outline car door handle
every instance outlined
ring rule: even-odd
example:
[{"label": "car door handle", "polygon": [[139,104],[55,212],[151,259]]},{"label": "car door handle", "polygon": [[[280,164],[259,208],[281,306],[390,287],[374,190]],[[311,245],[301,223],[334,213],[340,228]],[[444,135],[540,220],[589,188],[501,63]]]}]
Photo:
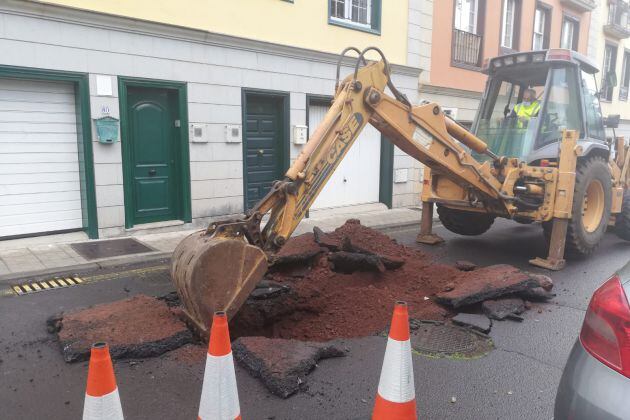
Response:
[{"label": "car door handle", "polygon": [[155,169],[150,169],[148,172],[148,175],[150,176],[154,176],[158,173],[157,172]]}]

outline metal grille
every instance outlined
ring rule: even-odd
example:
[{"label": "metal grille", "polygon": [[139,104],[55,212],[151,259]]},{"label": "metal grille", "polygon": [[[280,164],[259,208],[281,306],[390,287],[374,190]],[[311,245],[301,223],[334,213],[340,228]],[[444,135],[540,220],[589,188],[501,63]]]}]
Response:
[{"label": "metal grille", "polygon": [[479,67],[480,61],[481,46],[482,36],[480,35],[457,29],[453,29],[452,54],[452,59],[453,63],[463,64],[471,66]]},{"label": "metal grille", "polygon": [[411,344],[413,349],[422,354],[437,357],[476,357],[484,355],[494,348],[491,339],[486,335],[464,328],[450,324],[434,321],[416,321],[412,327]]},{"label": "metal grille", "polygon": [[153,249],[133,238],[124,238],[120,239],[116,239],[100,241],[84,242],[70,244],[71,248],[83,257],[88,260],[120,256],[125,255],[150,252],[154,251]]}]

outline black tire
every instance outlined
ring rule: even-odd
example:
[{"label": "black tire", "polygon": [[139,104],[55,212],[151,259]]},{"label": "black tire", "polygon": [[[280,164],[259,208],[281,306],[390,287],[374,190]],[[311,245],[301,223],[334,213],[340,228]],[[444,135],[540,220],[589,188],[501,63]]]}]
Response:
[{"label": "black tire", "polygon": [[495,219],[495,216],[484,213],[461,211],[442,206],[438,204],[437,207],[437,212],[440,220],[444,226],[450,231],[460,235],[471,236],[476,236],[485,233],[492,225]]},{"label": "black tire", "polygon": [[[594,156],[578,163],[576,170],[576,179],[572,210],[572,217],[569,221],[567,232],[566,247],[566,255],[570,257],[584,257],[592,254],[601,241],[606,231],[611,214],[612,190],[612,178],[606,160],[600,157]],[[585,197],[589,188],[595,182],[599,182],[603,190],[603,208],[600,219],[594,222],[589,229],[584,225],[588,223],[588,215],[583,214]],[[549,237],[551,232],[548,225]]]},{"label": "black tire", "polygon": [[624,195],[621,213],[616,216],[615,232],[618,237],[627,241],[630,241],[630,191],[626,191]]}]

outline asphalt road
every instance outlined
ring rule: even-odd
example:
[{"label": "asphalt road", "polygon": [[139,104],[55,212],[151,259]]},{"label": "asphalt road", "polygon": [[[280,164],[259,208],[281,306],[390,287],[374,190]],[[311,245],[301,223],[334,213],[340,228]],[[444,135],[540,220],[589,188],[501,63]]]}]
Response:
[{"label": "asphalt road", "polygon": [[[413,355],[417,401],[421,417],[427,419],[552,419],[556,387],[568,353],[578,333],[591,293],[607,278],[630,259],[630,245],[609,234],[594,257],[585,261],[571,262],[564,271],[551,274],[558,296],[550,303],[525,313],[525,322],[495,322],[491,333],[496,349],[484,357],[473,360],[431,359]],[[45,321],[51,315],[66,310],[119,299],[139,293],[162,295],[172,290],[166,271],[156,262],[147,269],[126,268],[120,273],[88,273],[86,278],[94,280],[91,284],[30,295],[0,297],[0,419],[68,419],[81,417],[88,363],[66,364],[62,359],[57,342],[46,330]],[[378,382],[385,344],[381,336],[343,341],[350,351],[346,358],[324,360],[308,378],[309,390],[285,400],[270,395],[259,382],[237,366],[237,378],[243,419],[344,419],[369,418]],[[157,358],[134,361],[120,361],[114,365],[126,419],[191,419],[197,416],[204,362],[179,360],[167,354]],[[481,265],[507,263],[532,271],[543,272],[528,265],[527,259],[545,253],[540,227],[498,222],[486,235],[474,238],[455,237],[441,228],[435,230],[447,239],[447,244],[434,248],[421,246],[445,262],[466,259]],[[391,232],[393,237],[406,244],[413,244],[417,230]]]}]

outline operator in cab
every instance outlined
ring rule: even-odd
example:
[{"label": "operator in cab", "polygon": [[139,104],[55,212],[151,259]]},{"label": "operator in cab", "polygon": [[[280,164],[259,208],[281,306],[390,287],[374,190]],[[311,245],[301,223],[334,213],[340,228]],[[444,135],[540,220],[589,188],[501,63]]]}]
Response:
[{"label": "operator in cab", "polygon": [[525,128],[532,117],[537,117],[541,107],[539,102],[536,97],[536,90],[529,88],[523,92],[523,94],[521,102],[515,105],[511,114],[518,118],[518,128]]}]

